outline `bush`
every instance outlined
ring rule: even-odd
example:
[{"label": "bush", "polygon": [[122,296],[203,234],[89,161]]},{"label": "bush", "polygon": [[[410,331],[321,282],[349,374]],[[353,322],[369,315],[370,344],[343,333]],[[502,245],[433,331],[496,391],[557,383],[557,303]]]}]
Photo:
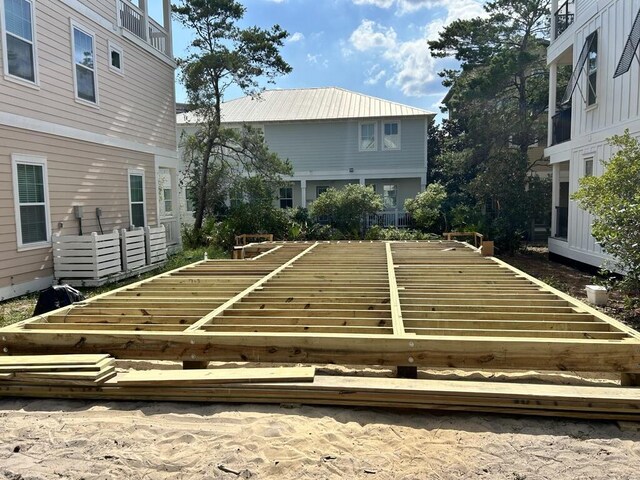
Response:
[{"label": "bush", "polygon": [[400,240],[398,241],[407,240],[439,240],[443,238],[437,234],[425,233],[415,230],[409,229],[400,229],[392,227],[386,228],[374,225],[366,232],[365,239],[368,240]]},{"label": "bush", "polygon": [[605,168],[603,175],[580,178],[580,187],[572,197],[580,207],[595,216],[592,226],[592,235],[607,253],[615,257],[615,263],[618,269],[626,273],[626,277],[622,285],[627,292],[640,293],[640,142],[631,136],[627,130],[623,136],[615,136],[610,139],[610,144],[619,149],[611,159],[602,161]]},{"label": "bush", "polygon": [[411,215],[415,223],[420,229],[425,230],[432,229],[442,214],[442,203],[447,199],[447,194],[444,186],[439,183],[432,183],[427,187],[425,191],[418,193],[415,198],[405,200],[405,208]]},{"label": "bush", "polygon": [[339,190],[331,188],[319,196],[310,207],[310,215],[314,218],[327,217],[331,226],[340,231],[343,235],[355,238],[359,237],[363,218],[382,209],[382,199],[374,192],[373,188],[358,184],[350,184]]}]

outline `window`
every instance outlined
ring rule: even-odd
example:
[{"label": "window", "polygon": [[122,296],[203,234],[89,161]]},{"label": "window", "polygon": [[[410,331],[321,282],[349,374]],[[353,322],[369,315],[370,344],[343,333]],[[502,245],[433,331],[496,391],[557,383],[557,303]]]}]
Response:
[{"label": "window", "polygon": [[595,104],[597,100],[597,80],[598,58],[598,43],[597,32],[593,32],[587,39],[590,45],[587,60],[587,84],[588,88],[587,97],[587,105],[590,106]]},{"label": "window", "polygon": [[95,65],[95,35],[87,30],[72,24],[72,34],[75,90],[76,98],[94,104],[98,104],[97,83]]},{"label": "window", "polygon": [[584,167],[584,176],[586,177],[593,176],[593,162],[594,162],[593,158],[587,158],[589,159],[585,159]]},{"label": "window", "polygon": [[3,40],[4,66],[5,74],[37,85],[37,76],[34,22],[34,0],[1,0],[3,8],[1,10],[3,22]]},{"label": "window", "polygon": [[383,185],[383,202],[384,208],[388,209],[397,207],[397,185]]},{"label": "window", "polygon": [[326,192],[329,188],[328,186],[316,186],[316,198],[318,198],[321,194]]},{"label": "window", "polygon": [[164,213],[167,215],[171,215],[173,212],[172,191],[170,188],[165,188],[163,189],[163,193]]},{"label": "window", "polygon": [[376,128],[376,123],[361,123],[359,127],[359,151],[377,151]]},{"label": "window", "polygon": [[50,234],[46,162],[46,158],[21,155],[12,155],[17,235],[18,247],[28,247],[46,244],[50,241]]},{"label": "window", "polygon": [[280,193],[279,197],[280,204],[280,208],[293,208],[293,187],[285,187],[280,189]]},{"label": "window", "polygon": [[146,226],[145,217],[144,173],[140,171],[129,171],[129,187],[130,209],[130,221],[131,227],[141,227]]},{"label": "window", "polygon": [[123,56],[123,49],[119,46],[110,41],[108,42],[109,52],[109,66],[110,70],[114,72],[122,75],[124,73]]},{"label": "window", "polygon": [[398,122],[391,122],[389,123],[384,123],[383,150],[400,150],[400,126]]}]

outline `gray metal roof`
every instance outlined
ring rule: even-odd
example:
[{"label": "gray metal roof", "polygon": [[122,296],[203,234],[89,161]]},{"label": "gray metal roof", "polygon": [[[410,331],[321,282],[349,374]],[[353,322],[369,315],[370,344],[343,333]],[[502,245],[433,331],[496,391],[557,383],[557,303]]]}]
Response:
[{"label": "gray metal roof", "polygon": [[[421,116],[434,116],[433,112],[334,87],[326,88],[293,89],[285,90],[270,90],[263,92],[259,98],[244,97],[222,103],[222,122],[227,123],[255,123],[297,121],[371,118],[386,117]],[[197,123],[194,113],[178,114],[177,124]]]}]

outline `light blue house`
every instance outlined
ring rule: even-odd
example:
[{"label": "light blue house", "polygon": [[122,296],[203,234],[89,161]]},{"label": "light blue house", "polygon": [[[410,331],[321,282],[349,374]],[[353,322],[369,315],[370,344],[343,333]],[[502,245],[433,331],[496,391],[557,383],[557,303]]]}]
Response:
[{"label": "light blue house", "polygon": [[[290,186],[280,189],[277,202],[281,208],[306,207],[329,187],[339,188],[353,182],[372,186],[384,200],[384,211],[379,213],[376,221],[385,225],[405,226],[408,220],[403,208],[405,200],[414,196],[425,188],[427,179],[427,126],[434,114],[428,111],[337,88],[314,88],[310,89],[272,90],[264,92],[259,99],[244,97],[224,103],[222,110],[223,123],[230,127],[246,124],[263,130],[265,139],[270,149],[291,162],[294,170]],[[195,131],[197,124],[192,114],[182,112],[177,118],[179,139],[183,131]],[[191,218],[186,207],[184,218]]]}]

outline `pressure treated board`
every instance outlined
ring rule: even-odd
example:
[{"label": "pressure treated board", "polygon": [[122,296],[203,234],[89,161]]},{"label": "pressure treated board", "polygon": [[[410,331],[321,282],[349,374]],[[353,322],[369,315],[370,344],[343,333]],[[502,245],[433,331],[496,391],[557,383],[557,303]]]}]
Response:
[{"label": "pressure treated board", "polygon": [[640,333],[496,259],[482,257],[477,250],[464,243],[447,241],[413,242],[362,242],[264,242],[255,246],[262,253],[251,260],[205,260],[104,294],[81,303],[0,330],[0,355],[33,354],[78,354],[107,353],[120,358],[196,361],[247,361],[281,363],[324,363],[459,368],[597,371],[623,374],[640,372]]}]

